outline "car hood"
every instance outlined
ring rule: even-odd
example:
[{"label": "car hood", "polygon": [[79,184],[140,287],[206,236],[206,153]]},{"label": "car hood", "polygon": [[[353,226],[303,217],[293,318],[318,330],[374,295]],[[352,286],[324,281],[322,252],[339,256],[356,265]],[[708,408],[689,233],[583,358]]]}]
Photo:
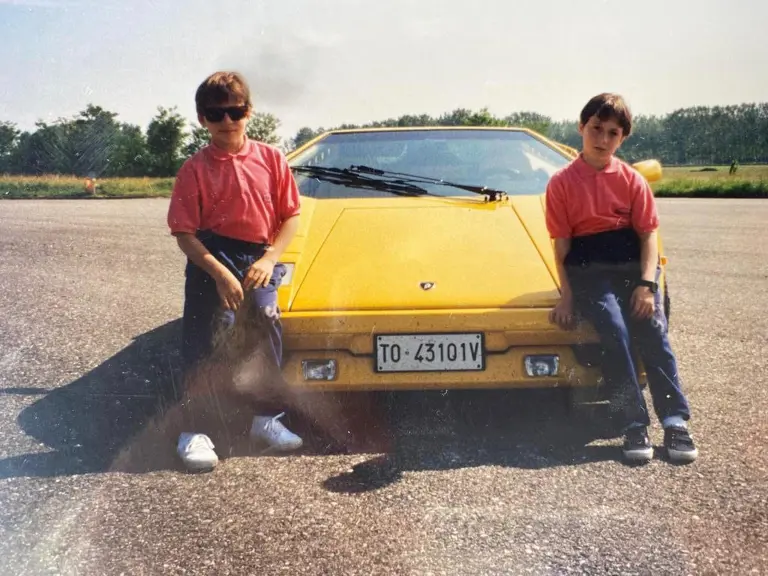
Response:
[{"label": "car hood", "polygon": [[296,245],[300,251],[290,292],[289,311],[504,308],[553,306],[559,296],[551,253],[551,244],[545,228],[542,196],[513,197],[500,202],[486,202],[481,198],[415,198],[328,200],[303,199],[302,209],[304,222]]}]

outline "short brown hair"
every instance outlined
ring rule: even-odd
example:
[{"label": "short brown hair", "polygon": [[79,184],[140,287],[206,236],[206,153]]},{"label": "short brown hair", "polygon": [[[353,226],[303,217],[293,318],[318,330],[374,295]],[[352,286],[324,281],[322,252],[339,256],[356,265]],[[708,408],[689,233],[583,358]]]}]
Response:
[{"label": "short brown hair", "polygon": [[632,115],[629,107],[621,95],[613,93],[602,93],[592,98],[584,107],[581,112],[580,121],[585,126],[591,117],[596,116],[602,121],[613,119],[621,126],[625,137],[630,135],[632,127]]},{"label": "short brown hair", "polygon": [[237,72],[220,71],[212,74],[201,83],[196,92],[195,99],[196,107],[198,114],[202,114],[204,108],[212,105],[224,103],[231,97],[243,101],[246,105],[251,106],[251,100],[250,89],[243,75]]}]

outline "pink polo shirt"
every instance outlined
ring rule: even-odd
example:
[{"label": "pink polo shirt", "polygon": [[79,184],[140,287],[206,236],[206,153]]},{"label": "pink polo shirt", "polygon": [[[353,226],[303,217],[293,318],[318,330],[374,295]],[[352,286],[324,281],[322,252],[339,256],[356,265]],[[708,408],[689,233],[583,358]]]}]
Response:
[{"label": "pink polo shirt", "polygon": [[300,213],[300,200],[299,191],[284,155],[275,147],[249,139],[239,152],[232,154],[209,144],[187,160],[178,171],[173,190],[167,218],[171,233],[194,233],[198,230],[210,230],[219,235],[255,243],[271,243],[285,220]]},{"label": "pink polo shirt", "polygon": [[651,232],[659,226],[659,220],[654,197],[649,183],[639,172],[626,163],[614,157],[601,172],[593,168],[579,155],[576,159],[553,175],[548,184],[546,194],[546,223],[551,238],[568,238],[589,235],[611,230],[632,227],[640,234]]}]

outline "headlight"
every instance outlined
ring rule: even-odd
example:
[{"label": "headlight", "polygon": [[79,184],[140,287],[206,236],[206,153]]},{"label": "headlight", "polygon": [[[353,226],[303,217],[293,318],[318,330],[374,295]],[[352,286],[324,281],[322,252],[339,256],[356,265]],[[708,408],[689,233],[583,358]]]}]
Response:
[{"label": "headlight", "polygon": [[559,356],[555,355],[534,355],[525,357],[525,366],[526,372],[529,377],[542,377],[553,376],[558,373],[559,365]]},{"label": "headlight", "polygon": [[335,379],[337,371],[337,365],[336,361],[331,359],[332,360],[302,360],[302,367],[303,375],[305,380],[324,380],[329,381]]}]

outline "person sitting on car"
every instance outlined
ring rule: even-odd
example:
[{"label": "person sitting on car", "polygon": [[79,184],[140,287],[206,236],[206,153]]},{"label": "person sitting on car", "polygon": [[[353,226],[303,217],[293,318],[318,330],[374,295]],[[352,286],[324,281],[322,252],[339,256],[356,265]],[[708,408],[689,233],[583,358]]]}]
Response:
[{"label": "person sitting on car", "polygon": [[599,335],[604,350],[603,375],[624,431],[623,455],[630,461],[649,461],[654,454],[648,435],[649,416],[632,353],[632,344],[636,343],[646,372],[655,411],[664,429],[664,444],[671,460],[689,462],[697,458],[698,453],[688,429],[690,414],[689,404],[682,390],[676,358],[667,336],[667,320],[664,315],[658,285],[661,270],[659,261],[657,237],[659,219],[652,189],[640,173],[613,155],[631,132],[632,115],[621,95],[606,93],[593,97],[581,111],[579,127],[584,147],[577,158],[552,176],[546,190],[546,223],[554,244],[557,267],[561,283],[561,299],[552,311],[551,320],[567,330],[573,328],[575,311],[591,322]]}]

